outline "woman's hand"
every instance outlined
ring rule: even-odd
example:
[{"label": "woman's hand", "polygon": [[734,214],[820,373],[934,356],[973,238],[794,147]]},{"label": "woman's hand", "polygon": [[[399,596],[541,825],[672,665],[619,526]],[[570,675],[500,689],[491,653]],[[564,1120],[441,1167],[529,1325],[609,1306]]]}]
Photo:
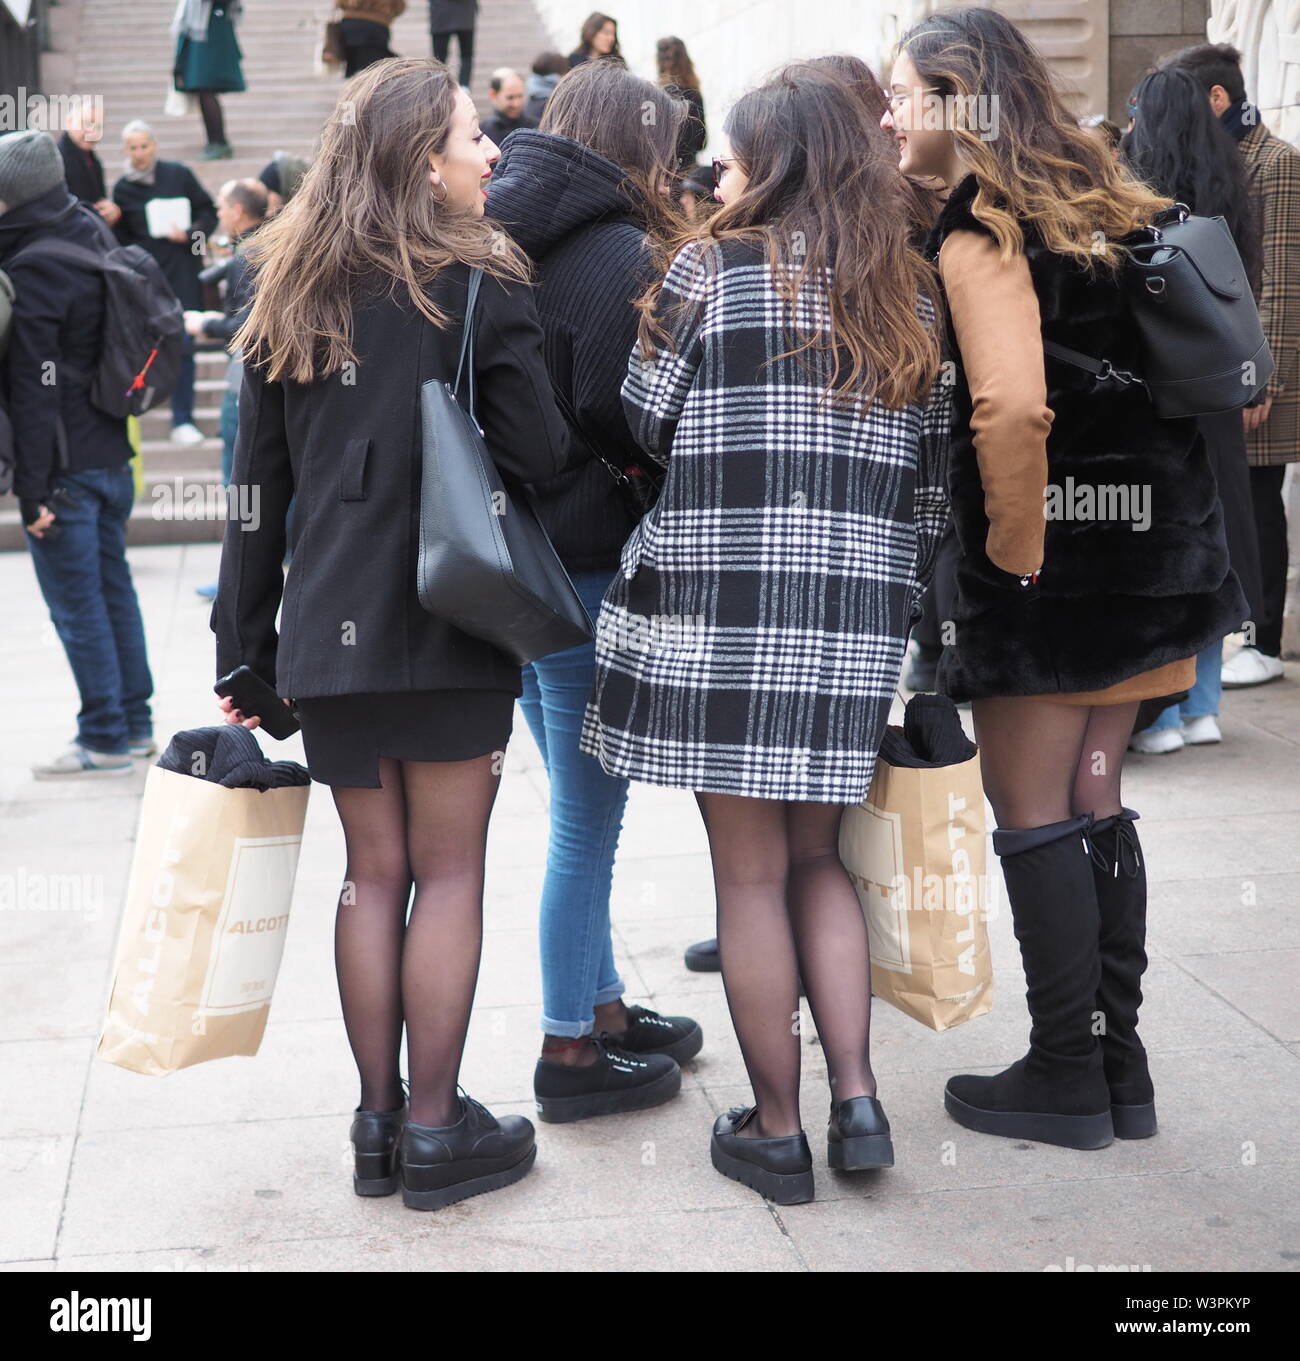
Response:
[{"label": "woman's hand", "polygon": [[226,716],[224,721],[229,724],[239,724],[251,730],[261,725],[261,719],[257,716],[245,718],[241,710],[235,708],[233,699],[228,696],[219,697],[219,707]]}]

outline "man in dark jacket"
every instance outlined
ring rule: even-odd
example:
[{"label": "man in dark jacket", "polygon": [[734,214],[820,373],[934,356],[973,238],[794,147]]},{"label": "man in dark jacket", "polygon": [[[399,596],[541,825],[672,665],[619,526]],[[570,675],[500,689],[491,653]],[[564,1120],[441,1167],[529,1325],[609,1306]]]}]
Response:
[{"label": "man in dark jacket", "polygon": [[536,128],[536,123],[524,113],[525,93],[523,80],[517,72],[509,68],[500,68],[492,73],[488,95],[494,111],[480,125],[482,130],[499,148],[510,133],[520,128]]},{"label": "man in dark jacket", "polygon": [[99,271],[53,253],[46,243],[63,242],[101,253],[115,245],[110,231],[94,213],[69,193],[58,148],[48,133],[29,131],[0,136],[0,265],[13,281],[15,296],[12,328],[0,378],[14,430],[15,485],[38,582],[77,682],[81,700],[76,740],[58,757],[33,769],[37,779],[129,775],[133,756],[153,754],[149,700],[152,688],[140,611],[125,553],[125,530],[135,495],[125,421],[100,412],[90,401],[86,378],[96,370],[105,322],[105,287]]},{"label": "man in dark jacket", "polygon": [[[247,317],[253,303],[253,280],[242,250],[244,243],[262,224],[268,213],[268,190],[258,179],[231,180],[220,189],[217,202],[219,228],[230,242],[232,254],[220,267],[224,284],[224,312],[186,312],[185,317],[186,330],[193,336],[219,340],[228,345]],[[227,385],[222,402],[220,424],[223,443],[222,466],[222,484],[228,486],[230,482],[238,423],[238,403],[243,371],[242,356],[231,355],[226,374]],[[217,589],[214,584],[196,588],[202,598],[213,599]]]},{"label": "man in dark jacket", "polygon": [[[214,201],[187,166],[159,159],[157,141],[148,125],[138,120],[127,124],[122,134],[129,167],[113,188],[113,198],[123,214],[116,231],[123,244],[138,244],[154,256],[184,309],[196,310],[202,307],[202,288],[199,280],[207,239],[217,225]],[[195,366],[192,341],[187,341],[187,350],[172,400],[173,442],[189,445],[199,443],[204,437],[194,424],[194,390]],[[150,232],[148,203],[161,199],[184,199],[189,201],[189,227],[177,227],[162,237]]]},{"label": "man in dark jacket", "polygon": [[107,196],[104,170],[95,148],[103,134],[103,129],[94,112],[79,102],[72,102],[65,123],[65,131],[57,143],[63,160],[68,189],[74,196],[95,208],[111,228],[121,219],[121,209]]}]

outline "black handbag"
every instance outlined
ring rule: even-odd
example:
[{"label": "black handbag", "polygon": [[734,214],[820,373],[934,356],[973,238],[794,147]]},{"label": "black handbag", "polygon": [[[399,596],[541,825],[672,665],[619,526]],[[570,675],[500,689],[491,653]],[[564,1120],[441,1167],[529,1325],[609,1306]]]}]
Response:
[{"label": "black handbag", "polygon": [[[473,347],[474,317],[482,270],[471,270],[462,342],[454,386],[433,378],[421,385],[421,477],[417,590],[422,608],[473,636],[491,643],[520,665],[593,640],[594,632],[589,616],[526,496],[508,492],[488,451],[476,416]],[[458,401],[463,376],[467,378],[468,412]]]},{"label": "black handbag", "polygon": [[1124,283],[1142,354],[1140,375],[1050,341],[1043,343],[1046,354],[1092,374],[1100,382],[1144,385],[1158,417],[1168,419],[1228,412],[1251,404],[1273,375],[1275,367],[1240,255],[1224,219],[1195,216],[1181,203],[1125,241],[1129,253],[1124,268]]}]

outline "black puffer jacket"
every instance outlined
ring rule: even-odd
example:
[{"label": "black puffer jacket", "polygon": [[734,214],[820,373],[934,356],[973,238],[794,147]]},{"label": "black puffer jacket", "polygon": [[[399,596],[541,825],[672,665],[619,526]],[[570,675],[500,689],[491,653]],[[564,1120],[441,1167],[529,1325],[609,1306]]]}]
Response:
[{"label": "black puffer jacket", "polygon": [[[1024,590],[985,554],[989,522],[971,427],[972,403],[951,323],[949,340],[958,363],[948,485],[960,549],[954,643],[942,654],[940,688],[957,701],[988,696],[1037,695],[1102,689],[1156,667],[1193,655],[1242,625],[1249,609],[1229,565],[1219,495],[1195,419],[1159,420],[1142,388],[1095,383],[1090,375],[1054,360],[1046,363],[1047,403],[1054,415],[1046,447],[1049,487],[1085,489],[1100,498],[1107,487],[1135,487],[1148,498],[1149,526],[1139,533],[1127,518],[1048,519],[1040,580]],[[1137,336],[1120,283],[1100,272],[1092,277],[1044,245],[1029,224],[1025,224],[1026,256],[1041,315],[1043,337],[1088,355],[1107,356],[1117,367],[1141,370]],[[977,184],[972,174],[953,189],[927,245],[933,258],[952,231],[990,232],[970,211]]]},{"label": "black puffer jacket", "polygon": [[[544,353],[551,380],[570,403],[588,440],[616,467],[645,459],[628,428],[620,395],[638,323],[632,304],[653,278],[653,263],[619,166],[576,142],[551,133],[523,129],[513,132],[490,180],[487,213],[505,228],[537,265],[537,305],[545,336]],[[570,571],[614,569],[634,525],[609,471],[592,456],[575,469],[536,487],[540,517],[565,565]]]}]

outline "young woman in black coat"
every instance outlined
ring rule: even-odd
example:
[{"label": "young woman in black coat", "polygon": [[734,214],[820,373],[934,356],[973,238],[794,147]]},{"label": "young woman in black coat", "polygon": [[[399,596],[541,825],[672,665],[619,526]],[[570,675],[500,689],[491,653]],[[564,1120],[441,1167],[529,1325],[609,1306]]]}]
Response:
[{"label": "young woman in black coat", "polygon": [[[548,370],[576,425],[573,442],[587,454],[580,466],[536,488],[540,516],[593,619],[636,522],[610,471],[645,461],[627,424],[620,392],[639,319],[633,303],[657,275],[653,247],[680,227],[660,189],[674,169],[677,132],[686,111],[680,101],[610,62],[589,62],[568,74],[548,101],[541,129],[512,132],[490,186],[488,210],[535,262]],[[543,994],[542,1051],[535,1073],[535,1094],[542,1119],[568,1120],[649,1107],[675,1096],[681,1082],[679,1063],[699,1052],[703,1035],[696,1021],[623,1004],[624,985],[615,968],[609,914],[613,867],[629,785],[578,750],[579,727],[596,668],[594,643],[542,659],[525,668],[523,708],[546,764],[551,790],[548,866],[539,915]]]},{"label": "young woman in black coat", "polygon": [[[904,173],[935,176],[952,187],[931,240],[945,290],[958,369],[949,484],[958,543],[954,636],[939,665],[939,685],[957,700],[971,700],[985,787],[999,825],[995,836],[1024,964],[1032,1025],[1028,1055],[997,1076],[954,1076],[945,1089],[946,1108],[963,1126],[985,1132],[1088,1149],[1156,1132],[1154,1094],[1136,1024],[1145,964],[1145,870],[1131,811],[1121,801],[1122,762],[1140,701],[1186,691],[1194,680],[1196,654],[1240,625],[1247,608],[1229,564],[1214,480],[1195,420],[1158,420],[1142,386],[1101,380],[1043,355],[1043,338],[1140,373],[1141,356],[1122,286],[1123,238],[1169,204],[1118,166],[1101,142],[1079,128],[1057,95],[1048,65],[1010,21],[992,10],[972,8],[931,16],[906,34],[891,75],[892,103],[883,122],[896,133]],[[1127,495],[1097,513],[1100,486],[1121,486]]]},{"label": "young woman in black coat", "polygon": [[[1121,154],[1135,173],[1157,190],[1203,216],[1222,216],[1229,226],[1257,297],[1262,277],[1262,211],[1253,198],[1243,158],[1238,147],[1210,106],[1200,83],[1187,71],[1170,69],[1151,72],[1139,83],[1131,99],[1134,124],[1121,143]],[[1229,558],[1256,619],[1262,617],[1262,584],[1258,544],[1252,507],[1246,439],[1241,413],[1233,411],[1198,417],[1222,503]],[[1133,736],[1132,750],[1163,754],[1189,746],[1221,741],[1217,719],[1221,695],[1222,640],[1217,640],[1197,654],[1196,682],[1186,699],[1165,709],[1148,729]]]},{"label": "young woman in black coat", "polygon": [[[389,1194],[401,1180],[406,1204],[425,1210],[507,1184],[526,1174],[534,1155],[533,1126],[520,1116],[494,1117],[456,1088],[479,962],[485,839],[521,680],[518,665],[487,644],[424,612],[416,591],[420,470],[419,393],[422,383],[455,377],[470,267],[483,268],[475,346],[478,413],[489,449],[502,471],[519,480],[545,479],[563,468],[569,441],[550,392],[525,260],[482,216],[495,146],[480,133],[473,105],[441,63],[407,59],[378,63],[350,81],[299,191],[248,248],[256,278],[254,308],[233,343],[246,357],[233,480],[255,514],[228,524],[213,618],[219,675],[246,663],[300,710],[308,768],[331,789],[343,825],[348,865],[336,925],[336,957],[345,1023],[360,1075],[361,1100],[353,1126],[359,1194]],[[296,498],[293,558],[282,580],[289,498]],[[409,1112],[398,1073],[403,1024],[410,1072]]]}]

